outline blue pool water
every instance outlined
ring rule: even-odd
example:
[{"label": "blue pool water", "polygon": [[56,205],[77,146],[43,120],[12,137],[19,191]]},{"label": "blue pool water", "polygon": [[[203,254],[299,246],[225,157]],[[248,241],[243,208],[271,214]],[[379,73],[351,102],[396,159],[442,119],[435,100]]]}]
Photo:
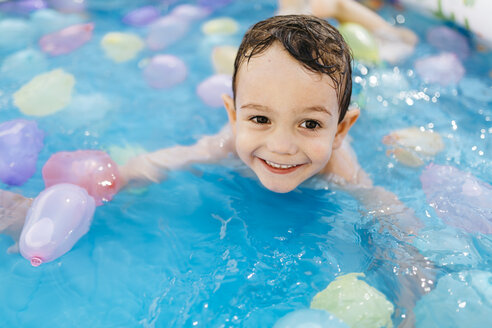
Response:
[{"label": "blue pool water", "polygon": [[[171,172],[165,181],[139,192],[122,191],[110,203],[97,208],[91,229],[70,252],[55,261],[36,268],[18,254],[5,253],[13,240],[0,233],[0,327],[271,327],[279,318],[292,311],[309,307],[312,298],[337,277],[352,272],[364,272],[365,281],[385,294],[395,304],[401,287],[392,269],[409,249],[389,234],[378,230],[380,224],[351,196],[319,181],[310,181],[290,194],[276,194],[264,189],[238,161],[231,159],[220,165],[198,165],[187,171]],[[36,120],[46,135],[35,175],[24,185],[14,188],[0,183],[0,188],[33,197],[44,189],[40,168],[55,152],[88,149],[109,150],[113,146],[139,146],[149,151],[178,144],[192,144],[203,135],[217,132],[227,121],[224,109],[206,107],[195,94],[196,85],[214,73],[209,54],[218,45],[239,45],[242,35],[252,24],[273,14],[276,8],[273,0],[255,1],[237,0],[194,24],[185,38],[162,51],[143,50],[135,60],[118,64],[105,57],[99,43],[105,33],[112,31],[127,31],[146,36],[146,28],[130,27],[121,23],[121,15],[145,1],[94,1],[97,5],[82,20],[96,23],[92,41],[71,54],[28,61],[15,68],[4,65],[13,53],[27,49],[39,51],[37,41],[43,29],[30,16],[0,12],[0,22],[13,18],[22,20],[32,28],[30,34],[0,45],[0,122],[23,117]],[[456,167],[492,184],[492,100],[491,91],[492,52],[478,49],[474,40],[471,55],[463,61],[467,77],[458,84],[445,87],[424,82],[414,73],[413,64],[418,58],[439,52],[425,41],[426,30],[444,23],[415,12],[386,7],[379,12],[388,20],[404,22],[422,38],[415,53],[397,66],[388,64],[376,67],[356,63],[354,67],[354,98],[362,108],[362,115],[350,134],[360,162],[376,183],[395,193],[423,221],[424,227],[410,245],[435,263],[436,277],[432,291],[419,300],[414,310],[418,327],[488,327],[492,311],[492,238],[488,234],[466,231],[447,225],[427,202],[419,179],[424,167],[411,168],[386,155],[387,146],[380,141],[393,130],[413,126],[434,130],[443,136],[445,149],[427,162]],[[77,81],[69,108],[45,117],[26,117],[13,105],[12,94],[36,75],[60,67],[74,75]],[[142,64],[155,53],[172,54],[182,59],[190,69],[186,81],[169,89],[156,90],[148,87],[142,76]],[[233,17],[239,24],[239,31],[231,36],[204,36],[200,29],[205,20],[223,16]],[[176,5],[193,1],[160,1],[163,16]],[[382,78],[384,74],[395,77],[389,83]]]}]

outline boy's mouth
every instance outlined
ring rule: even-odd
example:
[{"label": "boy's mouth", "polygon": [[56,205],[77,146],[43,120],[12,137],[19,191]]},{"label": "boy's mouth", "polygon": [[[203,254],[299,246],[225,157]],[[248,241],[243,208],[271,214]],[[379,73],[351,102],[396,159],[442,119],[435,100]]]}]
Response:
[{"label": "boy's mouth", "polygon": [[285,174],[290,173],[294,171],[298,168],[304,164],[279,164],[266,160],[260,158],[260,159],[268,170],[274,173],[279,174]]}]

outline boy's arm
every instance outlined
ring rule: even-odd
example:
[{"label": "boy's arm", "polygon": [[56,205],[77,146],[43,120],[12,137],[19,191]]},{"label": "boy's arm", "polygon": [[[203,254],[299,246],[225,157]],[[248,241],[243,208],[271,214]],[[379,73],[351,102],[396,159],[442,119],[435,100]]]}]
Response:
[{"label": "boy's arm", "polygon": [[396,265],[392,269],[397,277],[400,287],[397,297],[398,310],[406,309],[405,318],[398,327],[414,327],[414,320],[413,309],[416,303],[420,298],[432,289],[435,279],[435,266],[426,258],[410,243],[422,226],[421,221],[415,216],[414,211],[401,202],[396,195],[380,186],[374,186],[370,178],[359,165],[355,153],[345,138],[341,147],[334,150],[331,159],[323,173],[343,190],[349,193],[363,205],[369,214],[373,215],[380,225],[380,232],[387,231],[397,240],[402,242],[390,250],[384,247],[378,247],[374,257]]},{"label": "boy's arm", "polygon": [[16,244],[8,248],[7,252],[16,252],[18,248],[17,242],[18,242],[22,228],[24,224],[27,213],[31,205],[33,200],[18,194],[3,190],[0,190],[0,233],[4,233],[10,235]]},{"label": "boy's arm", "polygon": [[119,170],[123,181],[123,185],[136,186],[142,186],[154,182],[158,182],[165,179],[167,170],[181,169],[196,163],[213,163],[227,157],[229,153],[234,152],[232,131],[227,123],[216,135],[202,137],[197,143],[189,146],[176,146],[159,150],[154,152],[140,155],[131,159],[124,165],[120,166]]}]

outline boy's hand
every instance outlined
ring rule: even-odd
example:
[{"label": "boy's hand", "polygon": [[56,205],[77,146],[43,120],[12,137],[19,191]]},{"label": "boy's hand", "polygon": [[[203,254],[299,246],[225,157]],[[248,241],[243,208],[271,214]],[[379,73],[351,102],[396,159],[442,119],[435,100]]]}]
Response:
[{"label": "boy's hand", "polygon": [[17,251],[17,245],[25,220],[28,211],[31,205],[33,200],[18,194],[2,190],[0,190],[0,233],[4,233],[11,236],[16,244],[8,249],[8,252],[13,252]]}]

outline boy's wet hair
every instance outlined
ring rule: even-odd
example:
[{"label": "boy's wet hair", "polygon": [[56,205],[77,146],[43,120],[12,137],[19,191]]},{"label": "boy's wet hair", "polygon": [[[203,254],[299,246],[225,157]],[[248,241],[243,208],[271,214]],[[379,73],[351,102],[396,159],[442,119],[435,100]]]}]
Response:
[{"label": "boy's wet hair", "polygon": [[236,93],[236,82],[237,74],[241,65],[245,60],[249,61],[253,57],[263,53],[275,42],[280,42],[290,55],[311,71],[329,75],[334,82],[338,100],[339,110],[339,122],[342,121],[349,106],[352,89],[351,71],[351,56],[350,49],[339,32],[325,20],[310,15],[285,15],[272,17],[257,23],[248,30],[244,36],[235,60],[233,78],[233,93],[235,99]]}]

